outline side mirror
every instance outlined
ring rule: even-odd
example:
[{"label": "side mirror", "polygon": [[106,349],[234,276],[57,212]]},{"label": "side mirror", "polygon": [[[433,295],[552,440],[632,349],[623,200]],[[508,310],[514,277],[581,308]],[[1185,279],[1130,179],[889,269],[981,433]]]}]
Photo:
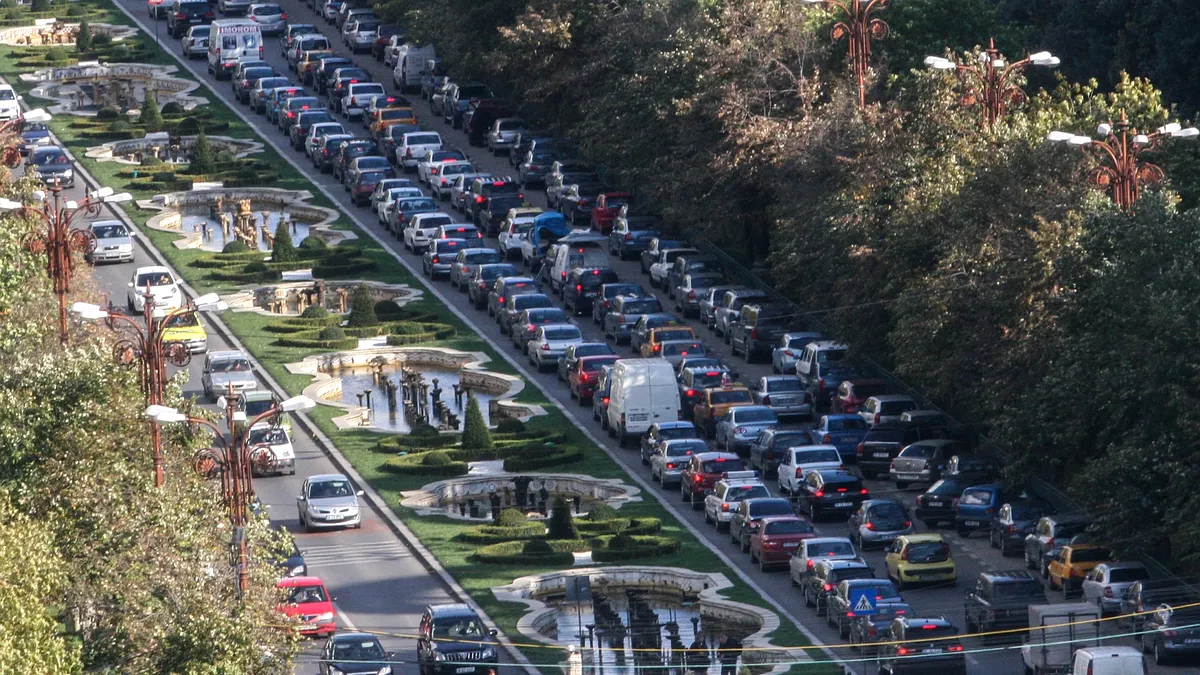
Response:
[{"label": "side mirror", "polygon": [[297,496],[297,500],[301,501],[305,501],[306,499],[306,497],[302,494],[301,494]]},{"label": "side mirror", "polygon": [[492,629],[488,631],[489,636],[494,637],[498,636],[498,632],[496,629]]},{"label": "side mirror", "polygon": [[354,494],[357,496],[362,496],[364,495],[364,491],[360,490],[359,490]]},{"label": "side mirror", "polygon": [[396,653],[394,652],[388,651],[390,652],[386,652],[386,654],[387,658],[391,659],[396,657]]}]

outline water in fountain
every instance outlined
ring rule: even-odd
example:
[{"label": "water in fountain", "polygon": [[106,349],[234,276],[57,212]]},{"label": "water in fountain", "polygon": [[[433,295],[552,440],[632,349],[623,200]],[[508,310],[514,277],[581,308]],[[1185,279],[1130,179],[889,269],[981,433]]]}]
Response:
[{"label": "water in fountain", "polygon": [[[371,414],[368,427],[390,432],[408,433],[412,426],[404,413],[402,394],[398,389],[395,395],[396,405],[394,409],[389,410],[386,388],[376,380],[375,368],[370,366],[337,367],[324,371],[341,379],[342,389],[336,400],[349,405],[367,406],[367,398],[364,392],[370,391]],[[465,422],[465,413],[468,400],[464,395],[460,406],[455,399],[454,386],[461,381],[458,370],[438,369],[434,367],[408,365],[406,370],[419,372],[432,392],[434,378],[438,379],[438,386],[441,390],[440,399],[458,418],[460,426]],[[494,395],[478,390],[469,392],[478,399],[485,421],[489,418],[489,404]],[[396,386],[400,384],[399,365],[387,364],[379,372]],[[434,427],[439,425],[435,416],[429,421]],[[428,395],[425,402],[430,403]]]},{"label": "water in fountain", "polygon": [[[236,216],[236,210],[227,208],[226,212],[230,218],[229,235],[226,237],[219,219],[215,218],[207,211],[189,209],[183,213],[181,221],[182,232],[200,232],[202,228],[208,228],[211,233],[211,239],[204,238],[203,248],[211,250],[222,250],[227,242],[236,240],[233,226]],[[253,216],[257,231],[256,236],[259,251],[270,251],[272,247],[268,243],[262,233],[262,225],[265,216],[267,226],[273,236],[280,222],[287,220],[292,228],[291,233],[293,244],[297,245],[309,235],[310,224],[302,221],[292,220],[289,213],[287,219],[284,218],[285,211],[270,211],[254,210]]]}]

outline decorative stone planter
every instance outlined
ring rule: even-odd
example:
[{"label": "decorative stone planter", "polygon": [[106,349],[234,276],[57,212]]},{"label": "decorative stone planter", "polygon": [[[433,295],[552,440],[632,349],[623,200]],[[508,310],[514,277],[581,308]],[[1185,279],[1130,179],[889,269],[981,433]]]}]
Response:
[{"label": "decorative stone planter", "polygon": [[[65,46],[74,47],[79,29],[79,23],[60,23],[58,19],[50,18],[48,19],[36,19],[33,26],[19,26],[0,28],[0,45],[13,46]],[[137,29],[131,26],[97,23],[89,25],[92,35],[109,35],[114,43],[136,35]]]},{"label": "decorative stone planter", "polygon": [[172,76],[177,67],[130,63],[105,64],[97,62],[82,62],[71,66],[43,69],[20,75],[22,81],[38,84],[29,95],[56,102],[47,109],[52,114],[70,114],[82,116],[93,116],[104,107],[116,108],[127,115],[137,114],[147,90],[153,90],[160,106],[174,101],[188,111],[208,102],[204,99],[190,94],[200,86],[198,82]]},{"label": "decorative stone planter", "polygon": [[[170,136],[165,132],[147,134],[144,138],[109,142],[88,148],[85,153],[86,157],[102,162],[113,162],[126,165],[139,166],[138,155],[157,156],[169,150]],[[214,152],[227,151],[242,159],[250,154],[262,152],[264,144],[250,139],[236,139],[224,136],[209,136],[208,138]],[[190,151],[197,137],[192,135],[179,137],[179,151],[183,153]]]},{"label": "decorative stone planter", "polygon": [[[298,316],[302,311],[301,306],[307,306],[314,303],[301,298],[301,295],[313,296],[314,282],[290,282],[240,290],[231,294],[220,296],[234,312],[253,312],[269,316]],[[343,299],[348,306],[351,292],[359,286],[367,286],[373,302],[391,300],[401,307],[422,297],[424,291],[401,284],[390,284],[374,281],[344,280],[323,280],[323,306],[330,312],[343,313],[349,310],[341,306]]]},{"label": "decorative stone planter", "polygon": [[[433,515],[445,516],[458,520],[485,523],[491,522],[490,506],[486,505],[492,491],[502,496],[502,508],[516,507],[511,498],[517,491],[516,481],[518,477],[530,479],[526,488],[534,494],[544,487],[551,495],[569,498],[579,497],[581,501],[580,512],[587,512],[591,506],[602,503],[617,509],[629,502],[642,502],[639,488],[629,485],[618,479],[600,479],[585,475],[548,473],[500,473],[470,475],[427,484],[419,490],[402,493],[401,506],[414,509],[418,515],[426,516]],[[459,506],[472,501],[479,504],[480,517],[476,518],[463,514]]]}]

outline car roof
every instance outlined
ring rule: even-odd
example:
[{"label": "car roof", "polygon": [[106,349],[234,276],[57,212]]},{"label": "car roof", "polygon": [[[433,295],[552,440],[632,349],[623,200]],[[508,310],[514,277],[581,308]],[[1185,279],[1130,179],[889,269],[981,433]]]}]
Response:
[{"label": "car roof", "polygon": [[[812,445],[804,445],[794,446],[788,449],[790,450],[800,452],[825,451],[832,450],[836,452],[837,450],[836,446],[824,444],[814,444]],[[775,428],[774,432],[787,431],[798,431],[795,429]]]},{"label": "car roof", "polygon": [[901,535],[900,537],[910,543],[934,543],[936,542],[945,543],[945,540],[940,533],[920,533],[918,534]]},{"label": "car roof", "polygon": [[449,616],[459,616],[463,615],[476,616],[475,611],[468,605],[464,603],[452,603],[450,604],[429,605],[428,609],[434,618]]},{"label": "car roof", "polygon": [[653,424],[652,427],[660,429],[666,429],[685,428],[690,427],[694,428],[694,424],[686,421],[671,421],[669,422],[662,422]]},{"label": "car roof", "polygon": [[[734,408],[729,412],[737,413],[741,413],[749,411],[769,411],[772,409],[768,406],[758,405],[751,405],[749,406],[739,406]],[[676,340],[671,342],[677,342]],[[687,342],[693,342],[692,340]]]},{"label": "car roof", "polygon": [[1041,580],[1035,573],[1027,570],[1006,570],[1004,571],[985,571],[980,573],[980,577],[987,579],[995,583],[1036,582],[1040,584]]},{"label": "car roof", "polygon": [[851,471],[843,469],[819,469],[813,470],[817,473],[820,474],[822,478],[827,480],[834,479],[842,479],[859,480],[859,476]]},{"label": "car roof", "polygon": [[208,358],[211,360],[234,358],[248,358],[246,353],[241,350],[213,350],[208,352]]},{"label": "car roof", "polygon": [[846,349],[850,348],[846,344],[831,340],[821,340],[810,343],[813,348],[818,350],[837,349]]},{"label": "car roof", "polygon": [[741,459],[736,453],[713,451],[714,452],[698,453],[692,456],[704,461],[707,461],[720,458],[729,459]]},{"label": "car roof", "polygon": [[[869,569],[869,564],[859,559],[843,560],[835,559],[820,560],[817,564],[824,564],[833,570],[837,570],[855,568],[862,568]],[[805,540],[810,543],[814,541],[813,539]],[[886,579],[876,579],[883,582]]]},{"label": "car roof", "polygon": [[349,482],[349,480],[344,474],[318,474],[316,475],[309,476],[307,480],[311,483],[318,482],[325,482],[335,480],[341,480]]},{"label": "car roof", "polygon": [[331,642],[347,642],[356,641],[375,640],[379,639],[374,634],[361,632],[339,632],[330,637]]},{"label": "car roof", "polygon": [[324,586],[323,582],[320,577],[312,576],[298,576],[296,577],[290,577],[279,580],[276,585],[277,588],[288,588],[300,586],[306,586],[317,585]]}]

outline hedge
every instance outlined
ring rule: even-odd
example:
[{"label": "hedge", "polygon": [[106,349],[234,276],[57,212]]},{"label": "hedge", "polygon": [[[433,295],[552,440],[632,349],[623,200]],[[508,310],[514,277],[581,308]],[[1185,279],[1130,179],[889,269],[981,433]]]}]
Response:
[{"label": "hedge", "polygon": [[405,436],[393,436],[378,441],[375,446],[375,451],[393,453],[407,450],[420,452],[433,448],[447,448],[452,447],[458,443],[458,436],[448,434],[424,437],[411,435]]},{"label": "hedge", "polygon": [[652,517],[639,517],[637,518],[618,518],[600,521],[592,521],[588,519],[576,519],[576,526],[582,535],[591,536],[614,535],[620,533],[631,535],[647,535],[659,533],[662,527],[660,519]]},{"label": "hedge", "polygon": [[382,465],[383,469],[394,474],[416,476],[455,477],[468,474],[468,466],[466,462],[452,460],[447,464],[423,464],[423,457],[426,453],[417,453],[394,458]]},{"label": "hedge", "polygon": [[635,543],[636,547],[613,549],[607,546],[612,540],[613,536],[606,535],[588,540],[593,544],[592,557],[596,562],[616,562],[633,559],[678,553],[682,544],[675,538],[663,536],[632,536],[631,538]]},{"label": "hedge", "polygon": [[318,264],[313,266],[312,274],[314,278],[321,278],[326,279],[338,277],[346,277],[375,269],[377,265],[375,260],[364,259],[358,262],[335,266]]},{"label": "hedge", "polygon": [[280,338],[271,343],[277,347],[296,347],[300,349],[330,349],[340,351],[348,349],[353,349],[358,346],[358,338],[347,338],[343,340],[322,340],[317,337],[318,331],[305,332],[309,337],[301,337],[294,335]]},{"label": "hedge", "polygon": [[[553,540],[536,539],[527,541],[510,541],[483,546],[475,551],[474,557],[478,562],[486,564],[500,564],[523,565],[530,563],[556,567],[568,567],[574,564],[573,553],[589,550],[590,546],[588,542],[582,539],[572,540]],[[544,542],[554,552],[546,553],[529,552],[525,550],[531,541]]]},{"label": "hedge", "polygon": [[457,534],[454,540],[474,544],[491,544],[517,540],[525,540],[544,536],[546,531],[544,523],[537,521],[518,527],[507,527],[491,525],[478,526]]}]

